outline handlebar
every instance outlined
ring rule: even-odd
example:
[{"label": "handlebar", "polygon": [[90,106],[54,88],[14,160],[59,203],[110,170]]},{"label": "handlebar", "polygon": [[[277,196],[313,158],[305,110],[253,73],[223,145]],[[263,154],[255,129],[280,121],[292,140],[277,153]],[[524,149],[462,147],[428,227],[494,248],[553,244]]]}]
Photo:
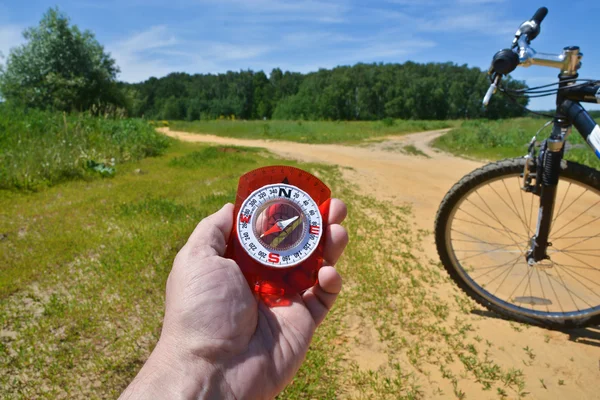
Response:
[{"label": "handlebar", "polygon": [[483,102],[484,107],[488,105],[489,101],[499,86],[502,76],[507,75],[513,71],[520,65],[526,67],[533,65],[539,65],[561,69],[561,75],[576,76],[577,72],[581,65],[582,54],[579,52],[579,48],[574,46],[564,48],[563,52],[557,55],[551,54],[537,53],[534,49],[530,47],[530,43],[539,35],[541,22],[544,20],[548,13],[547,7],[541,7],[535,13],[531,19],[523,22],[515,34],[511,49],[504,49],[496,53],[492,61],[489,72],[492,83],[485,96]]}]

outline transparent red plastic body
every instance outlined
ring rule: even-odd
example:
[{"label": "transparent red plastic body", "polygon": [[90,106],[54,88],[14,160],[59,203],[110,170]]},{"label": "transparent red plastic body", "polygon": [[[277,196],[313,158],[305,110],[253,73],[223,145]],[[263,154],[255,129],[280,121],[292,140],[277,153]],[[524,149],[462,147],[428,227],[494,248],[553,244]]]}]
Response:
[{"label": "transparent red plastic body", "polygon": [[238,214],[241,206],[246,198],[257,189],[270,184],[284,183],[298,187],[309,195],[318,204],[323,223],[323,233],[316,249],[305,261],[298,265],[286,268],[276,268],[265,265],[255,260],[247,253],[239,242],[236,222],[233,227],[228,244],[225,256],[236,261],[253,291],[265,295],[282,296],[300,293],[316,284],[319,270],[323,264],[323,249],[328,220],[331,191],[321,180],[309,173],[297,168],[286,166],[268,166],[251,171],[240,177],[234,211],[234,220]]}]

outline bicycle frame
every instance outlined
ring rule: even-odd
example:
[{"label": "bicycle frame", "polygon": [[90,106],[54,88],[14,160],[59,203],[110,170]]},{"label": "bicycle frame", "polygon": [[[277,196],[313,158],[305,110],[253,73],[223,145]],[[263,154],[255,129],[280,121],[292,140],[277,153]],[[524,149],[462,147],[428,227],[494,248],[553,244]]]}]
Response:
[{"label": "bicycle frame", "polygon": [[559,90],[556,103],[557,107],[553,128],[550,137],[543,143],[536,169],[536,183],[534,192],[540,195],[540,202],[536,232],[531,241],[531,246],[526,257],[530,266],[549,258],[546,249],[552,245],[548,240],[550,232],[559,177],[564,150],[564,143],[571,131],[573,125],[600,158],[600,128],[586,110],[581,106],[579,102],[600,103],[600,85],[590,84],[569,89],[577,75],[562,73],[559,77]]}]

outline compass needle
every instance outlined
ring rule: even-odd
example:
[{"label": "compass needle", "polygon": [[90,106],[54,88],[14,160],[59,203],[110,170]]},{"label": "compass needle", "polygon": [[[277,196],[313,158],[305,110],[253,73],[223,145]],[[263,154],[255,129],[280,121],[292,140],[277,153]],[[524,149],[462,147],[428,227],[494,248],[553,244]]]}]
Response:
[{"label": "compass needle", "polygon": [[271,246],[276,247],[287,238],[289,234],[290,234],[300,225],[302,221],[296,217],[295,222],[291,222],[291,225],[289,229],[285,229],[280,235],[271,242]]},{"label": "compass needle", "polygon": [[264,238],[263,237],[271,234],[280,232],[286,229],[286,227],[293,223],[295,221],[300,217],[296,216],[294,217],[284,221],[279,221],[272,227],[260,235],[260,238]]}]

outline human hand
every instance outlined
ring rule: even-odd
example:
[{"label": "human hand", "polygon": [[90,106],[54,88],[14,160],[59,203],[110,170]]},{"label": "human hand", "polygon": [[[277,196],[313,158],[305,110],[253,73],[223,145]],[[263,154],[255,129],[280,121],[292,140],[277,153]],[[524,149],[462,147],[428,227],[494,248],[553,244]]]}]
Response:
[{"label": "human hand", "polygon": [[334,266],[348,242],[347,232],[340,224],[346,216],[346,205],[339,200],[333,199],[330,206],[329,225],[326,233],[324,253],[325,265],[319,272],[319,283],[300,295],[291,296],[289,306],[270,308],[253,294],[237,264],[232,260],[223,258],[233,222],[233,207],[230,203],[216,213],[201,221],[177,256],[167,282],[166,309],[161,337],[151,356],[136,378],[123,394],[121,398],[172,397],[261,398],[272,398],[290,382],[304,359],[314,332],[332,306],[342,286],[342,281]]}]

